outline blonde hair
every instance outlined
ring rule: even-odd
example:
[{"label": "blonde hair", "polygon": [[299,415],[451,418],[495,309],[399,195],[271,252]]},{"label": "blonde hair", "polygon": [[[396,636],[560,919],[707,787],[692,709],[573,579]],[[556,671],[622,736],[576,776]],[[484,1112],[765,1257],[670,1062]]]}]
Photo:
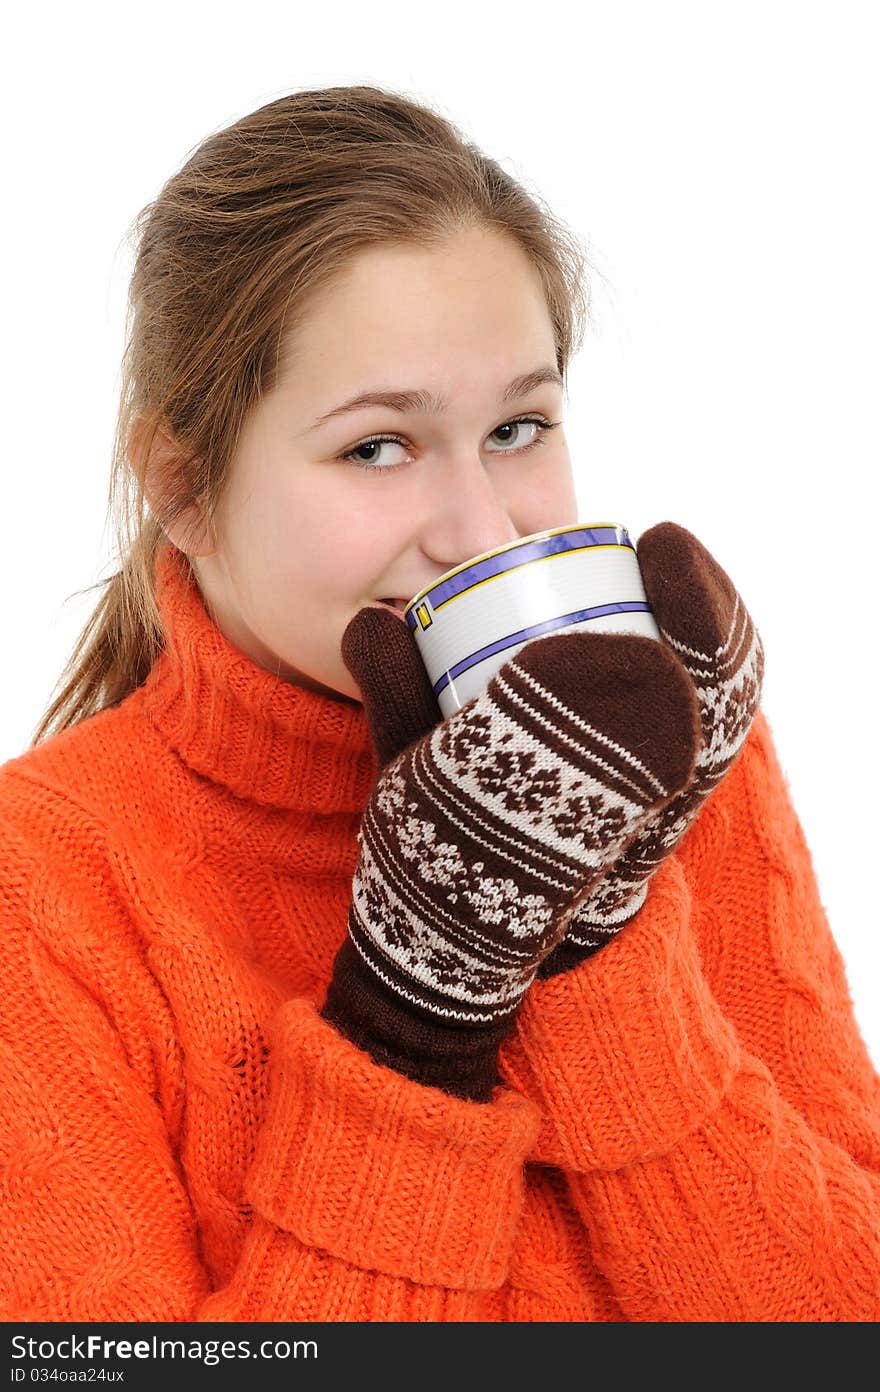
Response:
[{"label": "blonde hair", "polygon": [[[344,86],[294,92],[269,103],[205,139],[131,224],[137,252],[128,291],[127,333],[107,511],[114,520],[120,569],[97,585],[107,587],[77,641],[56,687],[58,691],[36,729],[31,745],[121,701],[143,682],[165,642],[154,591],[154,561],[169,528],[192,508],[211,525],[247,414],[276,381],[282,335],[304,319],[310,297],[363,248],[386,242],[437,244],[459,229],[480,225],[508,235],[524,250],[540,275],[553,328],[558,369],[564,375],[590,317],[585,251],[569,230],[534,196],[460,134],[446,118],[398,93],[371,86]],[[158,488],[148,508],[144,480],[160,430],[176,443],[158,470]],[[144,448],[129,449],[136,421]]]}]

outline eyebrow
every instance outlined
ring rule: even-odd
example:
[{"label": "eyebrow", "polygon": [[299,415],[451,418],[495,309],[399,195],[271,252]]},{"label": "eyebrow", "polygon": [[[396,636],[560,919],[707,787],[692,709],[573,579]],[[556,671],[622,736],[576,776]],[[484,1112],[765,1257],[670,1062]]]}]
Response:
[{"label": "eyebrow", "polygon": [[[416,412],[426,414],[443,414],[448,408],[448,400],[425,389],[398,390],[394,389],[379,389],[360,394],[340,404],[318,418],[308,429],[309,433],[333,418],[352,411],[374,406],[383,406],[399,412]],[[502,394],[501,401],[505,402],[519,398],[543,384],[550,382],[563,387],[563,378],[555,366],[543,366],[535,370],[518,376],[511,381]]]}]

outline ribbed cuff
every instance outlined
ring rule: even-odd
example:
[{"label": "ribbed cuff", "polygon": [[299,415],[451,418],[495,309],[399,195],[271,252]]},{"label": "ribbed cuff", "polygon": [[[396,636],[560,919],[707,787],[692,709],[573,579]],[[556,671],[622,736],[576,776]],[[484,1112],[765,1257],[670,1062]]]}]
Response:
[{"label": "ribbed cuff", "polygon": [[480,1106],[420,1086],[377,1064],[347,1040],[306,999],[296,998],[282,1005],[272,1025],[269,1103],[245,1186],[247,1199],[274,1225],[357,1266],[448,1288],[497,1288],[505,1281],[524,1196],[524,1164],[531,1153],[541,1117],[534,1103],[502,1087],[490,1105]]},{"label": "ribbed cuff", "polygon": [[583,1173],[596,1169],[615,1169],[666,1152],[714,1113],[736,1074],[742,1049],[703,975],[697,943],[691,927],[691,897],[680,861],[673,855],[657,870],[644,908],[604,948],[573,969],[534,983],[525,999],[514,1033],[501,1049],[501,1075],[540,1105],[546,1114],[538,1148],[541,1157]]},{"label": "ribbed cuff", "polygon": [[515,1026],[513,1016],[493,1027],[453,1026],[429,1020],[409,1008],[378,981],[347,936],[335,959],[322,1016],[374,1060],[423,1085],[433,1086],[461,1099],[488,1103],[498,1080],[499,1047]]}]

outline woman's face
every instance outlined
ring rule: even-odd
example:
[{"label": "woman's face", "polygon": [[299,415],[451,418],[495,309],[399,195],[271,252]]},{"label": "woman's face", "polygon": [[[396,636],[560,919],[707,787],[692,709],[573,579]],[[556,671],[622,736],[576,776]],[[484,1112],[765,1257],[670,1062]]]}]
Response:
[{"label": "woman's face", "polygon": [[[246,425],[212,535],[204,548],[187,546],[207,608],[225,636],[260,665],[291,682],[331,696],[362,697],[340,654],[341,637],[358,610],[385,598],[405,601],[453,566],[524,535],[577,521],[577,506],[563,425],[543,432],[533,424],[512,424],[518,416],[560,422],[564,391],[557,380],[536,381],[510,393],[514,379],[548,370],[555,376],[555,350],[551,323],[537,274],[519,248],[486,229],[471,229],[453,235],[440,249],[376,247],[362,254],[319,297],[289,343],[276,389],[257,404]],[[414,391],[443,399],[439,413],[428,402],[375,404],[339,410],[350,398],[376,392],[398,395]],[[398,437],[395,442],[365,444],[378,435]]]}]

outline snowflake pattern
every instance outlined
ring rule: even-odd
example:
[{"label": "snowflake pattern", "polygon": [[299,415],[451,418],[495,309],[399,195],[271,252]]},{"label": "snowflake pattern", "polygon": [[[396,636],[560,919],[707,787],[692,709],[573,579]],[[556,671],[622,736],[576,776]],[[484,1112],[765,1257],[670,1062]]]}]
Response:
[{"label": "snowflake pattern", "polygon": [[515,940],[530,940],[536,943],[540,942],[553,918],[553,908],[543,896],[535,894],[523,896],[514,879],[481,874],[485,867],[482,861],[473,865],[469,885],[463,896],[471,906],[478,921],[483,924],[501,927]]},{"label": "snowflake pattern", "polygon": [[535,751],[497,748],[480,765],[475,773],[478,784],[489,799],[497,799],[508,812],[533,818],[543,816],[548,803],[552,803],[559,796],[561,781],[560,768],[539,766]]},{"label": "snowflake pattern", "polygon": [[390,821],[402,814],[406,798],[406,786],[403,765],[399,759],[387,767],[379,779],[374,792],[374,798],[377,811]]},{"label": "snowflake pattern", "polygon": [[558,836],[563,839],[577,841],[585,852],[598,853],[603,847],[615,843],[625,832],[629,820],[623,807],[619,804],[610,804],[607,798],[597,795],[583,796],[571,793],[563,802],[558,812],[551,814],[551,820]]},{"label": "snowflake pattern", "polygon": [[692,826],[703,803],[725,775],[745,741],[757,711],[761,697],[765,658],[762,640],[748,615],[742,641],[746,654],[733,675],[721,676],[728,669],[732,648],[741,640],[732,637],[707,670],[704,658],[690,659],[680,641],[672,639],[695,683],[704,735],[703,743],[697,757],[695,777],[690,786],[654,815],[627,849],[626,853],[578,906],[571,920],[570,939],[587,945],[592,940],[597,950],[620,925],[602,922],[610,916],[624,914],[628,907],[634,912],[646,895],[648,880],[663,860],[676,848]]},{"label": "snowflake pattern", "polygon": [[491,719],[488,713],[469,709],[466,716],[460,719],[462,713],[458,712],[438,726],[434,735],[439,752],[452,763],[466,767],[485,753],[490,743]]}]

